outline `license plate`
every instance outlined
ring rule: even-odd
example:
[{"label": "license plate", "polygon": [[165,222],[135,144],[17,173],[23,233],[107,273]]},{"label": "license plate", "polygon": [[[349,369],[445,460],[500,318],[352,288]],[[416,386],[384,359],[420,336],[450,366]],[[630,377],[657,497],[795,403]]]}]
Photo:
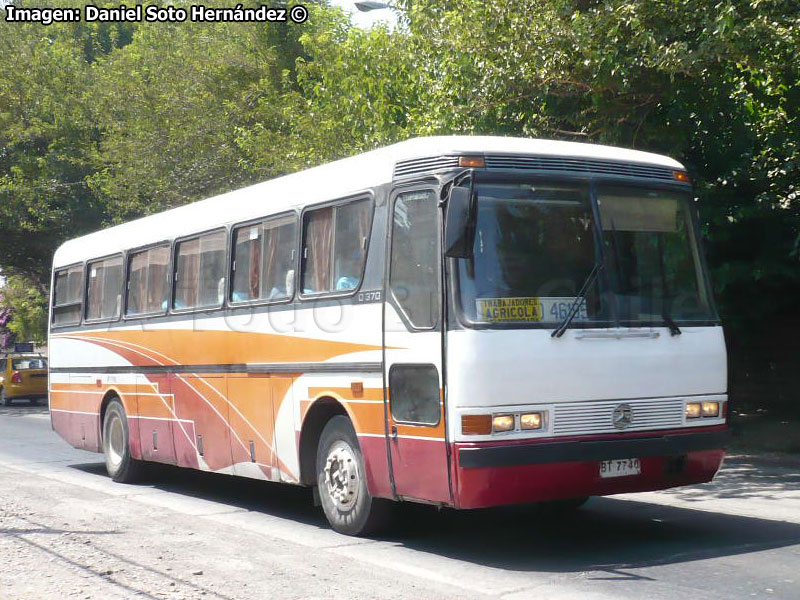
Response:
[{"label": "license plate", "polygon": [[627,476],[637,475],[641,474],[641,464],[639,458],[623,459],[600,461],[599,474],[601,478],[609,478]]}]

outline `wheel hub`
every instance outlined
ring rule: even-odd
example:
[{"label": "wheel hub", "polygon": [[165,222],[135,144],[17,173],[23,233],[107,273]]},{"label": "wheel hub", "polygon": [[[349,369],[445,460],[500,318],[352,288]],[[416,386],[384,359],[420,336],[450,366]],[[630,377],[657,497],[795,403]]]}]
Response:
[{"label": "wheel hub", "polygon": [[324,471],[324,478],[328,494],[338,509],[346,512],[351,510],[355,507],[358,497],[360,486],[360,475],[356,458],[352,448],[342,440],[335,442],[330,448],[326,460]]},{"label": "wheel hub", "polygon": [[121,419],[116,415],[112,415],[109,425],[108,438],[108,456],[112,464],[116,466],[122,462],[123,456],[123,442],[124,438],[123,425]]}]

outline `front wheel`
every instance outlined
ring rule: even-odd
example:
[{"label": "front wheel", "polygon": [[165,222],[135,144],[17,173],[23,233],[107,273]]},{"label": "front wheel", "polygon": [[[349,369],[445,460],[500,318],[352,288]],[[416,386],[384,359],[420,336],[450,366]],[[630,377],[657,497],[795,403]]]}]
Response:
[{"label": "front wheel", "polygon": [[372,498],[367,489],[363,459],[355,432],[349,419],[343,416],[335,416],[326,425],[321,435],[317,453],[317,482],[321,504],[324,512],[333,529],[342,534],[357,536],[374,533],[388,522],[390,508],[389,501]]},{"label": "front wheel", "polygon": [[132,458],[130,450],[130,437],[127,419],[123,405],[118,399],[114,399],[108,405],[104,416],[102,441],[107,471],[115,482],[130,483],[137,481],[141,476],[143,468],[143,463]]}]

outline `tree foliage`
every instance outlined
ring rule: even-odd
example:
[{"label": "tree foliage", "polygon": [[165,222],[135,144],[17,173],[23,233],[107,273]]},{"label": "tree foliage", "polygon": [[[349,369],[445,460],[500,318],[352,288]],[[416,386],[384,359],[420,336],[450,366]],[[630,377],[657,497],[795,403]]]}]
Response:
[{"label": "tree foliage", "polygon": [[42,288],[28,278],[20,275],[9,275],[5,280],[5,284],[0,289],[0,348],[7,346],[16,341],[43,344],[46,340],[48,309],[46,293]]},{"label": "tree foliage", "polygon": [[716,291],[733,344],[734,365],[747,365],[763,359],[744,350],[763,338],[761,323],[778,323],[794,314],[800,279],[800,6],[795,0],[716,0],[712,2],[613,0],[395,0],[401,23],[395,28],[354,29],[343,12],[316,2],[305,24],[69,24],[45,26],[0,22],[0,268],[11,269],[44,287],[53,250],[63,240],[103,226],[413,136],[456,133],[534,136],[620,145],[668,154],[686,163],[693,177]]},{"label": "tree foliage", "polygon": [[57,243],[79,232],[97,228],[102,223],[105,211],[87,185],[87,178],[93,171],[91,160],[100,137],[88,111],[87,97],[92,86],[88,51],[94,53],[96,48],[84,28],[48,28],[46,36],[39,25],[0,22],[0,187],[0,267],[20,270],[40,281],[46,281],[53,249]]}]

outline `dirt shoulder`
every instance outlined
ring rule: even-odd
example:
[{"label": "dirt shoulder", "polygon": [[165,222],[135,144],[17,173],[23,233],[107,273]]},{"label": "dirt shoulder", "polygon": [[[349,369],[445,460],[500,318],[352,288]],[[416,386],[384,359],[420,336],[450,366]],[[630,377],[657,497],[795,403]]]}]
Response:
[{"label": "dirt shoulder", "polygon": [[[326,551],[312,551],[303,545],[204,518],[207,503],[198,501],[197,514],[186,514],[159,507],[156,493],[152,505],[140,501],[147,489],[131,489],[139,494],[138,501],[0,465],[0,552],[5,566],[0,571],[0,598],[20,600],[54,598],[72,598],[104,600],[135,598],[184,600],[197,599],[297,598],[383,598],[390,599],[443,597],[443,590],[435,585],[410,585],[394,572],[380,572],[366,564],[347,560]],[[248,511],[229,507],[214,508],[211,516],[245,516]],[[357,541],[336,535],[340,546]]]}]

